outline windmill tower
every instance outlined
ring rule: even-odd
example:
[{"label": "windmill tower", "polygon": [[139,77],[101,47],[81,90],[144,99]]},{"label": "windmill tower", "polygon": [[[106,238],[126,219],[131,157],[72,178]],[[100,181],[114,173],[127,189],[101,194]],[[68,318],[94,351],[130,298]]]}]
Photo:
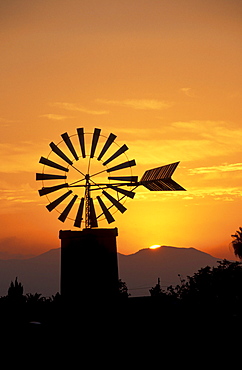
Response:
[{"label": "windmill tower", "polygon": [[46,207],[49,212],[57,211],[59,221],[64,222],[68,219],[72,221],[74,226],[78,230],[61,230],[59,234],[61,241],[61,294],[70,300],[81,294],[87,298],[114,297],[118,295],[118,271],[116,238],[118,234],[117,228],[99,228],[99,222],[106,221],[109,225],[115,221],[114,216],[116,212],[124,213],[127,209],[124,204],[127,197],[133,199],[135,195],[134,190],[141,185],[152,191],[172,191],[185,190],[171,178],[179,162],[160,167],[146,171],[139,182],[137,176],[133,176],[132,169],[136,164],[135,160],[129,160],[126,153],[128,148],[124,143],[121,147],[116,141],[117,136],[112,133],[108,136],[102,135],[100,129],[95,128],[93,133],[85,132],[83,128],[78,128],[75,134],[69,136],[67,132],[61,135],[62,140],[56,144],[52,142],[49,144],[51,151],[47,157],[41,157],[39,162],[43,165],[42,172],[36,174],[36,180],[42,182],[42,187],[39,191],[40,196],[46,196],[48,203]]}]

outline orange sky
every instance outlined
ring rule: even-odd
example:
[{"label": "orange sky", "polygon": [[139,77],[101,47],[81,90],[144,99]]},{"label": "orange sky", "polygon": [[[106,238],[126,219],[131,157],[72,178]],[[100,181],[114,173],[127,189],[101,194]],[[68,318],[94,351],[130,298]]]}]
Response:
[{"label": "orange sky", "polygon": [[0,193],[0,259],[23,255],[35,255],[59,246],[58,233],[60,229],[70,229],[73,224],[58,221],[55,212],[49,214],[45,207],[47,201],[38,196],[39,185],[35,180],[35,173],[40,171],[39,157],[48,155],[50,141],[58,142],[62,133],[74,134],[77,127],[83,127],[91,133],[95,127],[101,128],[104,134],[115,133],[119,144],[127,143],[129,160],[135,158],[137,163],[134,173],[141,176],[145,170],[169,163],[181,161],[173,177],[179,183],[186,188],[188,192],[150,192],[144,188],[138,188],[136,198],[127,202],[128,211],[124,215],[116,214],[116,222],[110,226],[119,228],[118,248],[121,253],[131,253],[154,244],[194,247],[219,257],[234,258],[229,246],[231,235],[242,223],[242,129],[241,125],[242,3],[235,0],[189,0],[185,1],[139,0],[77,0],[21,1],[9,0],[0,4],[1,43],[0,74],[1,85],[0,116],[1,133],[0,138],[1,164]]}]

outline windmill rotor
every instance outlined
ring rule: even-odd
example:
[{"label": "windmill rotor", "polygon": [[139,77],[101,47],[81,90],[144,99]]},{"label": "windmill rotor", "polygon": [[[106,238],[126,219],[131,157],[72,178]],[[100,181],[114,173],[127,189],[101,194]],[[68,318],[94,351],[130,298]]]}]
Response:
[{"label": "windmill rotor", "polygon": [[50,213],[55,209],[59,214],[58,218],[62,223],[69,219],[73,221],[74,227],[96,228],[101,220],[105,219],[109,224],[115,221],[113,215],[117,212],[124,213],[127,209],[124,205],[126,198],[133,199],[135,195],[134,190],[141,185],[152,191],[167,191],[186,190],[170,178],[179,163],[178,162],[146,171],[139,182],[138,177],[133,175],[132,169],[136,164],[134,159],[130,160],[127,156],[128,147],[125,143],[121,146],[116,143],[117,136],[112,133],[107,137],[101,133],[101,129],[95,128],[93,132],[84,132],[84,128],[77,128],[76,133],[70,136],[66,132],[61,135],[62,140],[56,144],[52,141],[49,145],[51,150],[48,156],[40,158],[39,163],[43,165],[42,172],[36,174],[36,180],[42,182],[42,187],[39,191],[40,196],[46,196],[49,203],[46,207]]}]

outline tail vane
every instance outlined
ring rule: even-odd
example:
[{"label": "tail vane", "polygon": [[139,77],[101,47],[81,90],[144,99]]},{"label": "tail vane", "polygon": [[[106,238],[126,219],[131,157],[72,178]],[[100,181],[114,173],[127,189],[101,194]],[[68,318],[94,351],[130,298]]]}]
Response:
[{"label": "tail vane", "polygon": [[151,191],[180,191],[185,190],[184,188],[173,180],[172,181],[171,177],[177,167],[179,163],[180,162],[177,162],[170,164],[149,170],[146,171],[143,175],[140,181],[140,184],[144,186]]}]

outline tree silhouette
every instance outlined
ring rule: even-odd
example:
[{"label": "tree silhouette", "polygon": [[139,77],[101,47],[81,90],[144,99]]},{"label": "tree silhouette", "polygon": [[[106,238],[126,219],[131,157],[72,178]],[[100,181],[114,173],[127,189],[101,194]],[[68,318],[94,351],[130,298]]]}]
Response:
[{"label": "tree silhouette", "polygon": [[158,278],[158,283],[154,286],[156,287],[153,287],[149,290],[151,297],[155,297],[159,296],[163,293],[165,292],[161,289],[160,282],[160,278]]},{"label": "tree silhouette", "polygon": [[218,261],[218,266],[212,268],[209,266],[202,268],[192,276],[187,276],[187,281],[183,280],[181,282],[182,284],[175,287],[168,287],[168,294],[170,294],[188,308],[195,307],[197,311],[226,314],[227,315],[236,316],[241,315],[242,301],[242,267],[240,262],[231,262],[225,259],[222,261]]},{"label": "tree silhouette", "polygon": [[232,240],[232,244],[234,251],[235,256],[240,257],[238,258],[242,259],[242,229],[240,226],[239,229],[234,235],[232,235],[230,236],[234,238],[233,242]]},{"label": "tree silhouette", "polygon": [[12,301],[19,302],[21,302],[25,300],[25,298],[23,294],[23,286],[19,281],[18,283],[18,279],[16,276],[15,281],[16,282],[11,281],[10,286],[8,290],[8,299]]},{"label": "tree silhouette", "polygon": [[124,282],[120,279],[118,281],[118,285],[119,297],[124,298],[129,298],[127,297],[131,294],[128,293],[128,289],[126,283]]},{"label": "tree silhouette", "polygon": [[39,302],[42,302],[46,300],[43,296],[42,298],[42,294],[37,293],[33,294],[32,293],[28,293],[26,296],[26,299],[27,303],[31,304],[35,304]]}]

